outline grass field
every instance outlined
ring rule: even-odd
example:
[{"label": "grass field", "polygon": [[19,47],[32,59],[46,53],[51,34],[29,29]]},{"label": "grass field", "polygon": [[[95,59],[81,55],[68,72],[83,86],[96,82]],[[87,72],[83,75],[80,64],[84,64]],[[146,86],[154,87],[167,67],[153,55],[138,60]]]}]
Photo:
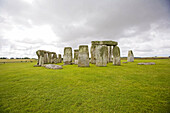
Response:
[{"label": "grass field", "polygon": [[[110,63],[107,67],[97,67],[91,63],[90,67],[84,68],[77,67],[77,65],[71,65],[63,66],[63,70],[57,70],[47,69],[43,67],[33,67],[37,62],[27,63],[14,63],[0,64],[0,113],[7,112],[21,113],[32,112],[49,112],[56,113],[54,112],[64,113],[69,112],[67,113],[77,112],[81,113],[90,112],[122,113],[126,112],[135,113],[149,112],[160,113],[170,113],[170,59],[162,59],[160,60],[136,60],[132,63],[122,64],[122,66],[114,66]],[[140,62],[155,62],[157,65],[136,65]],[[123,59],[122,62],[126,62]]]},{"label": "grass field", "polygon": [[37,60],[34,59],[0,59],[0,63],[13,63],[18,62],[16,63],[21,62],[33,62]]}]

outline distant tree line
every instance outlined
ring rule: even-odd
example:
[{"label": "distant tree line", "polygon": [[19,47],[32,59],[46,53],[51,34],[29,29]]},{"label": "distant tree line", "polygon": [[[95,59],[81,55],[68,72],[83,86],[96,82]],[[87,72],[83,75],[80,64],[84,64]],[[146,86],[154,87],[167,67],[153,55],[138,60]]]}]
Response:
[{"label": "distant tree line", "polygon": [[4,57],[0,57],[0,59],[36,59],[34,58],[25,57],[21,58],[17,57],[16,58],[12,57],[10,58]]}]

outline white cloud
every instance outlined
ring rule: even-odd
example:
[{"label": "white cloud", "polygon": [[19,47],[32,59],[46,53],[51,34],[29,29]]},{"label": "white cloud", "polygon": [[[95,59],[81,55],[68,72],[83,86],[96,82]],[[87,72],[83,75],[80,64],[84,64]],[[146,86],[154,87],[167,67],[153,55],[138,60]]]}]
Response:
[{"label": "white cloud", "polygon": [[[64,46],[70,46],[77,49],[80,44],[86,44],[90,45],[91,40],[113,40],[118,41],[120,48],[121,46],[122,56],[127,56],[127,51],[130,49],[134,50],[134,54],[137,56],[149,56],[164,55],[164,56],[169,54],[169,40],[170,32],[169,34],[170,26],[169,22],[170,20],[170,16],[169,12],[170,8],[168,4],[170,3],[168,0],[152,0],[148,1],[142,0],[128,0],[124,1],[110,0],[99,1],[95,0],[71,0],[73,1],[65,0],[0,0],[0,39],[1,43],[0,48],[0,56],[17,57],[23,56],[36,57],[35,52],[38,49],[43,49],[59,53],[63,53]],[[2,43],[4,42],[8,44]]]}]

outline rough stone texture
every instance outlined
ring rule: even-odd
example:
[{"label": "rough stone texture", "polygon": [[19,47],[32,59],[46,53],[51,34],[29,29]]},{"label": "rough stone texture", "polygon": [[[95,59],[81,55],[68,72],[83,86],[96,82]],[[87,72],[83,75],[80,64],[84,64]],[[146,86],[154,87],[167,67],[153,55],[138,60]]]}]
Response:
[{"label": "rough stone texture", "polygon": [[91,62],[92,64],[96,64],[96,45],[92,45],[91,48],[90,53],[91,51]]},{"label": "rough stone texture", "polygon": [[101,45],[114,46],[118,45],[118,43],[114,41],[91,41],[92,45]]},{"label": "rough stone texture", "polygon": [[42,67],[39,65],[34,65],[34,67]]},{"label": "rough stone texture", "polygon": [[62,61],[61,54],[58,54],[58,63],[61,63]]},{"label": "rough stone texture", "polygon": [[79,50],[74,50],[74,64],[78,64],[78,58]]},{"label": "rough stone texture", "polygon": [[37,65],[43,66],[44,64],[44,55],[45,51],[43,50],[39,50],[37,51],[36,52],[36,53],[38,57],[38,61]]},{"label": "rough stone texture", "polygon": [[96,66],[107,66],[108,58],[108,47],[105,45],[97,45],[96,48]]},{"label": "rough stone texture", "polygon": [[44,53],[44,63],[48,63],[48,52],[46,50]]},{"label": "rough stone texture", "polygon": [[121,65],[120,51],[119,47],[118,46],[114,46],[113,51],[113,65]]},{"label": "rough stone texture", "polygon": [[50,52],[48,52],[48,63],[52,63],[52,53]]},{"label": "rough stone texture", "polygon": [[53,62],[51,63],[57,63],[57,55],[54,51],[53,53],[53,57],[52,58]]},{"label": "rough stone texture", "polygon": [[48,64],[44,66],[45,68],[52,69],[63,69],[62,66],[58,65],[50,64]]},{"label": "rough stone texture", "polygon": [[88,46],[86,45],[80,45],[79,48],[78,62],[78,67],[89,67],[89,53]]},{"label": "rough stone texture", "polygon": [[134,56],[132,50],[130,50],[129,49],[128,54],[127,62],[134,62]]},{"label": "rough stone texture", "polygon": [[72,63],[72,48],[70,47],[65,47],[64,50],[64,54],[63,59],[64,65],[71,65]]},{"label": "rough stone texture", "polygon": [[111,62],[112,62],[112,46],[108,46],[108,63]]},{"label": "rough stone texture", "polygon": [[144,63],[138,63],[138,65],[155,65],[155,62],[146,62]]}]

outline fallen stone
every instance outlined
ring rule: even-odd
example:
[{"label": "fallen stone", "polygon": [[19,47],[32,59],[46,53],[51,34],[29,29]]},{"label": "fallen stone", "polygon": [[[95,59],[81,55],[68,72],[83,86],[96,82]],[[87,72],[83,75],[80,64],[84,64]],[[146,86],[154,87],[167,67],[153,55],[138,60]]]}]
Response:
[{"label": "fallen stone", "polygon": [[42,67],[39,65],[34,65],[34,67]]},{"label": "fallen stone", "polygon": [[147,62],[145,63],[138,63],[138,65],[155,65],[155,62]]},{"label": "fallen stone", "polygon": [[52,69],[63,69],[62,66],[58,65],[51,64],[47,64],[46,66],[45,64],[45,68]]},{"label": "fallen stone", "polygon": [[129,63],[127,62],[121,62],[124,63]]}]

